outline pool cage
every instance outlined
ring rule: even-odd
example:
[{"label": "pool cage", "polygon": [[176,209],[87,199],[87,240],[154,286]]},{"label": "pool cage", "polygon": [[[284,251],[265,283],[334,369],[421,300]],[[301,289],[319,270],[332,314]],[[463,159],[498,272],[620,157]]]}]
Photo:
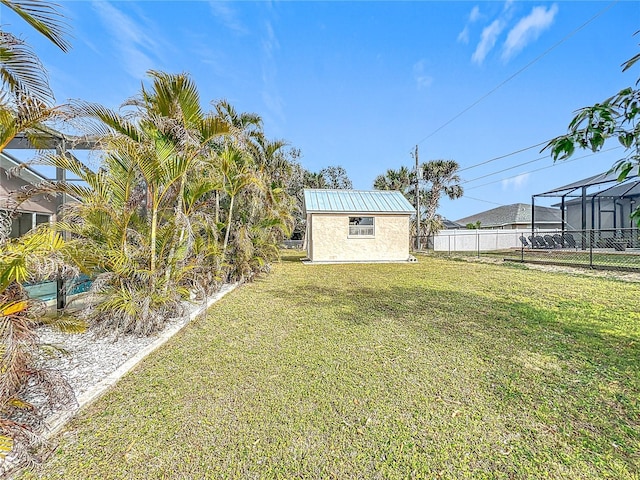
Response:
[{"label": "pool cage", "polygon": [[561,230],[560,234],[562,238],[575,238],[579,249],[598,248],[621,250],[640,248],[640,241],[637,224],[631,219],[631,214],[640,204],[640,180],[636,174],[619,183],[617,172],[606,172],[545,192],[532,196],[532,236],[536,235],[535,200],[541,198],[560,198],[560,203],[552,205],[561,209]]}]

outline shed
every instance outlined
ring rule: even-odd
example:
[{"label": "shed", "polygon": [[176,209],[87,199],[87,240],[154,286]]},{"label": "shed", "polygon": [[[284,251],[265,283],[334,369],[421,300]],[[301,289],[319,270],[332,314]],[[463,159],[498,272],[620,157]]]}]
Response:
[{"label": "shed", "polygon": [[309,261],[314,263],[331,262],[399,262],[416,261],[409,253],[410,241],[410,217],[416,212],[413,207],[399,191],[376,191],[313,189],[304,189],[304,209],[307,222],[306,235],[306,248]]}]

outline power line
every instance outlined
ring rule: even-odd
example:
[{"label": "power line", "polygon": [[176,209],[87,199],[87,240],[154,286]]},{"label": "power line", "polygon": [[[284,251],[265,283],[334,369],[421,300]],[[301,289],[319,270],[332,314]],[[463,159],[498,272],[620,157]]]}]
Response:
[{"label": "power line", "polygon": [[480,103],[510,81],[536,63],[545,56],[577,33],[614,6],[614,5],[621,0],[615,0],[577,28],[575,29],[555,44],[514,73],[501,83],[450,119],[424,138],[416,143],[420,144],[427,140],[450,124],[464,114]]},{"label": "power line", "polygon": [[466,180],[460,183],[464,184],[479,180],[488,177],[510,170],[545,159],[549,159],[549,157],[545,155],[545,156],[541,157],[509,167],[504,169],[475,178],[470,180]]},{"label": "power line", "polygon": [[463,195],[463,198],[465,198],[476,201],[487,203],[500,206],[504,206],[507,204],[501,203],[499,203],[477,198],[466,196],[468,195]]},{"label": "power line", "polygon": [[621,148],[621,146],[617,146],[609,149],[600,151],[595,153],[591,153],[583,156],[573,158],[569,160],[565,160],[561,162],[556,162],[551,165],[537,169],[526,172],[523,172],[517,175],[500,179],[480,185],[472,187],[466,189],[467,191],[508,180],[515,178],[519,176],[533,173],[560,165],[570,163],[582,159],[596,155],[600,153],[604,153]]},{"label": "power line", "polygon": [[513,152],[496,157],[490,159],[458,170],[460,172],[481,166],[501,159],[518,154],[523,152],[543,145],[548,143],[548,141],[544,141],[537,144],[527,147],[521,149]]}]

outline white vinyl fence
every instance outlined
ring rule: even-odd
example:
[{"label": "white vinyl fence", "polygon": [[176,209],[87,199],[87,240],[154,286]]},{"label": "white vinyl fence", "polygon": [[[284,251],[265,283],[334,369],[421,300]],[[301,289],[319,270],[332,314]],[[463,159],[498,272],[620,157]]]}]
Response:
[{"label": "white vinyl fence", "polygon": [[[442,230],[433,237],[433,249],[437,252],[476,252],[500,250],[522,247],[521,236],[528,238],[531,234],[531,229],[461,229],[457,230]],[[553,234],[559,232],[556,230],[550,230],[536,229],[536,235]]]}]

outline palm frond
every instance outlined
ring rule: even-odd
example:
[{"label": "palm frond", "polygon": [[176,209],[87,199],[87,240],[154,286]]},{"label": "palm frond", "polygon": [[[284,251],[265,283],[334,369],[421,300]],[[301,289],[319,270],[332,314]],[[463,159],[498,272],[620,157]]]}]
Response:
[{"label": "palm frond", "polygon": [[[10,91],[20,98],[29,97],[35,98],[45,103],[53,103],[54,95],[48,84],[48,76],[44,67],[35,53],[24,41],[8,32],[0,31],[0,78]],[[5,4],[5,0],[0,0]]]},{"label": "palm frond", "polygon": [[65,17],[58,11],[59,5],[54,3],[40,0],[0,0],[1,3],[14,11],[24,20],[38,32],[47,38],[63,51],[66,52],[70,49],[70,45],[66,38],[68,27],[64,20]]},{"label": "palm frond", "polygon": [[88,326],[84,320],[72,315],[60,315],[62,316],[44,317],[40,322],[63,333],[72,334],[78,334],[83,333],[87,330]]},{"label": "palm frond", "polygon": [[124,116],[110,109],[98,104],[89,102],[77,101],[73,103],[72,108],[76,116],[83,117],[92,118],[100,121],[100,123],[90,125],[93,134],[106,137],[115,132],[137,142],[141,141],[141,134],[137,125]]}]

